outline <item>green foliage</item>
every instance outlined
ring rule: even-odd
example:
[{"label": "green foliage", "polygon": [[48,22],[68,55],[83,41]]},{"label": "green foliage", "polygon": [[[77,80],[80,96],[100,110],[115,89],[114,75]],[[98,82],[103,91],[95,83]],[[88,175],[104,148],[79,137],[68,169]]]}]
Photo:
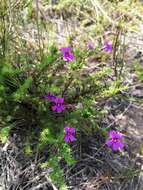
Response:
[{"label": "green foliage", "polygon": [[26,143],[28,144],[25,144],[24,151],[25,155],[28,156],[32,155],[32,151],[30,143]]},{"label": "green foliage", "polygon": [[49,168],[50,166],[55,169],[53,171],[50,175],[53,181],[57,181],[61,187],[64,183],[64,181],[62,175],[63,177],[63,170],[60,168],[59,163],[59,162],[61,158],[62,157],[56,156],[55,157],[51,157],[51,159],[49,159]]},{"label": "green foliage", "polygon": [[128,85],[123,86],[119,86],[118,87],[117,82],[112,83],[114,84],[110,84],[112,85],[108,88],[110,89],[108,89],[103,92],[103,96],[107,97],[106,96],[108,97],[113,96],[120,92],[124,91],[128,89]]},{"label": "green foliage", "polygon": [[141,64],[137,62],[135,64],[135,70],[139,80],[142,82],[143,82],[143,68]]},{"label": "green foliage", "polygon": [[10,131],[13,127],[13,125],[9,122],[11,121],[11,117],[6,110],[1,110],[0,113],[0,128],[1,126],[0,131],[0,141],[3,143],[5,143],[8,139],[10,132]]},{"label": "green foliage", "polygon": [[[90,51],[84,47],[79,48],[72,44],[72,36],[70,39],[72,46],[72,51],[75,57],[74,61],[67,63],[64,60],[57,44],[50,46],[46,49],[42,43],[42,39],[40,34],[43,34],[41,22],[37,21],[38,35],[37,40],[39,44],[38,48],[35,47],[31,50],[27,44],[29,43],[21,37],[21,32],[12,32],[17,30],[15,23],[20,22],[17,16],[10,32],[8,27],[12,18],[8,18],[7,10],[10,14],[9,7],[5,3],[4,10],[0,12],[2,20],[0,20],[0,42],[0,57],[1,61],[0,68],[0,124],[2,128],[0,131],[0,140],[5,143],[10,133],[11,128],[19,130],[19,129],[23,128],[27,131],[32,128],[32,130],[28,133],[28,137],[24,147],[24,151],[27,156],[31,156],[34,153],[32,145],[32,140],[36,140],[37,144],[38,144],[36,148],[39,152],[44,149],[48,149],[47,161],[45,163],[41,163],[41,167],[43,168],[47,167],[53,170],[50,174],[51,179],[56,183],[57,183],[61,190],[67,189],[64,183],[64,177],[63,170],[59,163],[64,161],[68,166],[77,163],[72,154],[72,145],[65,143],[64,138],[64,126],[68,125],[75,128],[76,132],[76,138],[78,139],[81,130],[86,135],[92,135],[92,133],[97,131],[106,136],[106,130],[101,128],[98,121],[106,114],[101,107],[96,106],[97,103],[108,97],[114,96],[121,91],[127,89],[127,87],[122,85],[122,81],[118,81],[110,80],[109,75],[113,75],[113,69],[105,64],[111,56],[111,54],[107,54],[101,51],[102,46],[100,41],[96,50]],[[59,114],[51,110],[51,103],[43,98],[48,92],[52,92],[58,97],[64,97],[65,105],[72,105],[73,109],[67,109],[63,112]],[[82,10],[85,5],[85,1],[79,0],[69,1],[63,0],[57,4],[56,9],[68,8],[71,9],[75,6],[79,7]],[[89,28],[98,35],[104,30],[104,26],[99,23],[103,20],[103,16],[99,16],[98,27],[95,32],[95,26]],[[97,63],[96,59],[99,59],[99,65],[91,72],[84,68],[90,67],[90,59],[93,55],[95,59],[95,66]],[[25,7],[28,8],[28,15],[29,19],[33,17],[34,11],[32,8],[32,0],[26,1]],[[140,79],[142,80],[142,71],[139,65],[136,69],[139,74]],[[76,9],[75,14],[80,14]],[[38,19],[37,16],[32,19]],[[24,22],[22,18],[21,25]],[[33,129],[34,136],[32,133]]]},{"label": "green foliage", "polygon": [[27,78],[22,85],[20,85],[17,91],[12,94],[14,95],[12,95],[15,101],[19,101],[25,99],[28,94],[28,89],[29,89],[32,82],[32,77],[31,76]]},{"label": "green foliage", "polygon": [[0,141],[3,143],[5,143],[7,140],[9,136],[9,133],[11,128],[9,127],[5,127],[1,129],[0,132]]},{"label": "green foliage", "polygon": [[70,146],[68,144],[62,143],[60,147],[60,153],[63,157],[68,165],[73,165],[75,162],[74,158],[72,156]]},{"label": "green foliage", "polygon": [[[2,99],[1,106],[5,108],[6,113],[2,113],[3,117],[10,112],[11,118],[15,118],[17,114],[31,126],[35,123],[34,128],[38,131],[39,135],[37,135],[38,144],[37,147],[40,152],[47,147],[48,153],[47,161],[40,166],[43,168],[47,167],[53,170],[50,174],[51,179],[62,189],[66,188],[64,185],[64,178],[63,171],[59,163],[63,161],[68,165],[72,165],[76,162],[72,155],[71,147],[64,142],[64,126],[67,124],[75,128],[77,137],[78,139],[78,133],[81,129],[86,135],[91,135],[93,131],[97,131],[104,135],[106,134],[104,130],[100,128],[97,120],[103,116],[102,109],[95,109],[93,105],[97,99],[112,96],[126,88],[115,84],[108,81],[106,82],[107,77],[112,73],[113,70],[104,65],[96,71],[90,73],[83,78],[81,74],[87,64],[87,56],[90,56],[86,50],[82,51],[75,49],[74,51],[76,60],[68,64],[68,68],[66,72],[64,67],[66,63],[63,62],[61,55],[53,45],[49,50],[49,54],[43,54],[42,60],[31,70],[31,75],[27,71],[27,67],[23,67],[17,71],[12,64],[5,64],[0,71],[1,75],[1,80],[2,82],[0,88],[1,93],[0,98]],[[56,115],[51,109],[51,103],[41,98],[43,96],[48,92],[51,92],[60,98],[62,93],[65,99],[65,105],[67,104],[78,105],[72,110],[66,110],[61,114]],[[32,139],[25,144],[24,151],[27,156],[31,156],[33,152],[31,145]],[[1,138],[4,143],[8,136],[9,128],[3,128]],[[25,56],[21,52],[21,57]],[[9,78],[9,74],[11,74],[12,78]],[[4,99],[3,94],[7,95]],[[82,107],[78,107],[79,103]],[[23,78],[20,77],[25,74]]]},{"label": "green foliage", "polygon": [[58,156],[54,156],[49,159],[49,161],[41,164],[41,168],[50,168],[48,169],[52,168],[53,171],[49,174],[51,179],[52,179],[53,182],[57,182],[57,183],[60,188],[60,190],[65,189],[66,189],[66,187],[64,181],[63,175],[63,171],[59,165],[59,161],[61,160],[61,157],[57,155]]},{"label": "green foliage", "polygon": [[54,138],[49,129],[50,128],[47,128],[43,129],[40,135],[39,142],[39,148],[43,147],[49,144],[52,144],[57,142],[56,138],[55,140]]}]

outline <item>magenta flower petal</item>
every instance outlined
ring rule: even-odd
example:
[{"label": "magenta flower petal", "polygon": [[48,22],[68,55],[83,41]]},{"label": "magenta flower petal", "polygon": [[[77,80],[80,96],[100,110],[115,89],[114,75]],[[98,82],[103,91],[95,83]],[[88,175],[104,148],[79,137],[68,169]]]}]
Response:
[{"label": "magenta flower petal", "polygon": [[56,104],[60,102],[59,101],[58,97],[54,97],[56,98],[54,100]]},{"label": "magenta flower petal", "polygon": [[71,48],[69,47],[64,47],[66,48],[61,48],[60,51],[62,52],[63,56],[63,60],[69,62],[74,60],[74,56],[71,52]]},{"label": "magenta flower petal", "polygon": [[112,148],[114,151],[121,150],[124,148],[123,138],[123,134],[119,133],[121,132],[113,131],[113,130],[109,132],[109,138],[106,142],[106,145]]},{"label": "magenta flower petal", "polygon": [[113,141],[112,140],[108,140],[106,143],[109,147],[113,145]]},{"label": "magenta flower petal", "polygon": [[124,143],[120,141],[118,145],[121,150],[124,148]]},{"label": "magenta flower petal", "polygon": [[71,142],[75,140],[75,137],[71,135],[69,138],[69,139]]},{"label": "magenta flower petal", "polygon": [[120,132],[114,131],[113,130],[109,132],[109,136],[112,138],[121,138],[123,136]]},{"label": "magenta flower petal", "polygon": [[58,101],[58,103],[62,103],[60,104],[64,103],[64,99],[63,98],[59,98]]},{"label": "magenta flower petal", "polygon": [[67,61],[69,60],[65,57],[67,56],[63,56],[63,60],[66,61]]},{"label": "magenta flower petal", "polygon": [[115,143],[113,145],[113,150],[115,151],[123,149],[124,145],[123,143],[119,142]]},{"label": "magenta flower petal", "polygon": [[57,107],[57,113],[61,113],[62,112],[61,108]]},{"label": "magenta flower petal", "polygon": [[65,110],[65,106],[63,105],[61,105],[61,110],[64,111]]},{"label": "magenta flower petal", "polygon": [[71,129],[67,126],[64,128],[65,132],[69,131]]},{"label": "magenta flower petal", "polygon": [[106,42],[105,40],[103,49],[108,52],[112,52],[112,47],[111,42],[110,44],[107,40]]},{"label": "magenta flower petal", "polygon": [[57,106],[55,104],[53,107],[52,105],[52,109],[54,112],[57,108]]},{"label": "magenta flower petal", "polygon": [[94,49],[94,45],[92,41],[89,41],[87,45],[88,49]]},{"label": "magenta flower petal", "polygon": [[73,54],[69,54],[68,59],[69,61],[73,61],[74,59],[74,55]]},{"label": "magenta flower petal", "polygon": [[65,49],[70,52],[71,52],[71,47],[69,46]]},{"label": "magenta flower petal", "polygon": [[71,142],[75,140],[75,136],[74,138],[75,133],[75,129],[67,126],[63,129],[65,130],[65,134],[64,138],[65,142]]},{"label": "magenta flower petal", "polygon": [[56,96],[52,93],[50,92],[48,92],[47,95],[44,96],[44,100],[45,99],[51,102],[52,101],[53,101]]},{"label": "magenta flower petal", "polygon": [[71,52],[71,47],[69,45],[68,47],[62,48],[60,49],[62,53],[69,52]]},{"label": "magenta flower petal", "polygon": [[112,130],[110,132],[109,130],[109,135],[111,138],[115,135],[116,135],[117,132]]},{"label": "magenta flower petal", "polygon": [[65,52],[65,48],[61,48],[60,50],[63,54]]},{"label": "magenta flower petal", "polygon": [[65,135],[64,139],[66,143],[67,142],[68,143],[70,141],[69,136]]},{"label": "magenta flower petal", "polygon": [[54,100],[55,105],[52,106],[52,110],[58,112],[56,113],[60,113],[65,110],[64,101],[64,99],[63,98],[59,98],[55,97]]},{"label": "magenta flower petal", "polygon": [[75,133],[75,128],[70,128],[67,130],[71,133]]}]

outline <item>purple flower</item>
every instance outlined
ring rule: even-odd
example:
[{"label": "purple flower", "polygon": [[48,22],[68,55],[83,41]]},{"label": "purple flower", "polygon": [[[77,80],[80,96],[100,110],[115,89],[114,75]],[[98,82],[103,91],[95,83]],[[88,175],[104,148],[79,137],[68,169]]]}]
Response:
[{"label": "purple flower", "polygon": [[65,134],[64,138],[65,142],[68,142],[66,143],[71,142],[75,140],[74,134],[75,136],[75,129],[68,126],[67,126],[63,129],[65,130]]},{"label": "purple flower", "polygon": [[64,47],[66,48],[61,48],[60,50],[63,54],[63,60],[69,62],[74,60],[74,56],[71,52],[71,48],[69,47]]},{"label": "purple flower", "polygon": [[64,101],[64,99],[63,98],[59,98],[55,97],[54,99],[55,105],[52,106],[52,110],[58,112],[56,113],[60,113],[65,110]]},{"label": "purple flower", "polygon": [[87,45],[88,49],[94,49],[94,45],[92,41],[89,41]]},{"label": "purple flower", "polygon": [[45,99],[51,102],[52,101],[57,97],[53,94],[54,93],[48,92],[48,93],[45,97],[44,95],[44,99]]},{"label": "purple flower", "polygon": [[105,40],[103,49],[107,52],[112,52],[112,46],[107,40],[106,42]]},{"label": "purple flower", "polygon": [[113,130],[109,132],[109,138],[106,143],[106,145],[110,147],[115,151],[123,149],[124,147],[124,146],[123,140],[122,137],[124,135],[119,132]]}]

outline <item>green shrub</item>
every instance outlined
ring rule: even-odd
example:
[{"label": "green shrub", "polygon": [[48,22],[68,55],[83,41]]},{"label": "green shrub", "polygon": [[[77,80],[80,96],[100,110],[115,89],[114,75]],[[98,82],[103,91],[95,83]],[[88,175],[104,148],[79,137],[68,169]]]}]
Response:
[{"label": "green shrub", "polygon": [[[0,58],[1,62],[0,67],[0,124],[2,128],[0,132],[0,140],[5,143],[9,135],[10,129],[29,127],[35,132],[27,134],[31,139],[25,145],[25,153],[28,157],[32,152],[32,148],[29,143],[36,137],[38,142],[37,149],[39,152],[47,148],[48,152],[47,162],[41,164],[42,168],[48,167],[53,169],[50,175],[52,180],[58,184],[63,189],[65,188],[63,175],[63,171],[59,164],[63,159],[69,166],[76,162],[72,153],[70,144],[66,143],[64,139],[65,134],[64,127],[67,125],[73,127],[76,131],[76,139],[78,139],[80,131],[90,136],[93,132],[99,131],[104,135],[106,135],[106,131],[99,126],[98,121],[104,114],[102,109],[96,109],[94,106],[95,103],[105,98],[115,95],[126,88],[121,85],[121,83],[117,85],[117,81],[107,79],[109,75],[113,75],[113,71],[107,64],[102,64],[102,59],[107,62],[110,55],[110,53],[103,52],[100,47],[96,49],[96,51],[85,48],[80,49],[75,46],[72,47],[72,51],[75,57],[74,61],[66,62],[64,61],[61,53],[56,45],[51,45],[45,52],[41,47],[37,50],[35,58],[32,59],[28,49],[24,40],[15,37],[17,41],[17,45],[23,50],[14,51],[12,40],[14,36],[12,32],[9,32],[7,25],[3,25],[3,20],[8,23],[9,21],[6,15],[8,7],[4,6],[0,16],[2,18],[0,25],[2,29],[0,32],[0,39],[1,43],[0,48]],[[49,91],[59,98],[63,97],[66,108],[63,112],[57,113],[51,109],[54,102],[50,102],[44,97]],[[93,56],[95,59],[99,57],[101,54],[101,64],[94,72],[86,70],[86,74],[84,74],[85,68],[89,63],[88,58]],[[31,6],[29,9],[29,14],[31,14]],[[20,122],[14,122],[19,118]]]}]

